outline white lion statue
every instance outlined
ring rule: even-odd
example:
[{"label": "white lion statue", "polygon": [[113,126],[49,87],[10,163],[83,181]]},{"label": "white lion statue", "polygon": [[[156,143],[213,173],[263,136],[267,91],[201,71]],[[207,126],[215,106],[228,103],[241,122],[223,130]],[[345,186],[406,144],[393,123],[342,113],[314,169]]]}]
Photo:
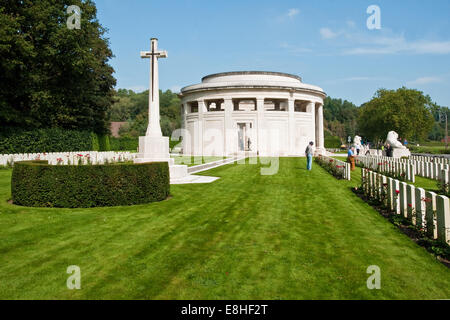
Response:
[{"label": "white lion statue", "polygon": [[353,143],[354,141],[354,145],[355,147],[357,146],[361,146],[361,142],[362,138],[360,136],[356,135],[354,138]]},{"label": "white lion statue", "polygon": [[387,138],[386,143],[390,144],[392,148],[403,149],[407,149],[402,143],[398,141],[398,134],[394,131],[390,131],[387,136]]}]

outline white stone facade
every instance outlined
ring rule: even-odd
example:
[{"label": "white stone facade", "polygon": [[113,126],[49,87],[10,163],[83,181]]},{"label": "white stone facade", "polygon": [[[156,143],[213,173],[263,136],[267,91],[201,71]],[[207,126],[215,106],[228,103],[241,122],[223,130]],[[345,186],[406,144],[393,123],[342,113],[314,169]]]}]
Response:
[{"label": "white stone facade", "polygon": [[278,72],[242,71],[214,74],[204,77],[201,83],[185,87],[181,91],[183,136],[183,153],[192,155],[229,156],[244,153],[266,156],[303,156],[308,143],[314,141],[317,152],[324,153],[323,108],[323,99],[327,96],[320,87],[302,83],[301,78],[297,76]]}]

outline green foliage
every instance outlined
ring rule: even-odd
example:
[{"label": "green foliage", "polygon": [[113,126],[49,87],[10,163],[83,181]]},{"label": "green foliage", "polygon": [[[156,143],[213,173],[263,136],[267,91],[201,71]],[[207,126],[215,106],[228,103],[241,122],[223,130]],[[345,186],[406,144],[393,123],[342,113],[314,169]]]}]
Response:
[{"label": "green foliage", "polygon": [[11,193],[14,204],[35,207],[52,207],[69,208],[132,205],[164,200],[168,197],[170,189],[168,163],[158,163],[134,164],[131,163],[108,165],[86,165],[76,166],[48,165],[46,161],[32,162],[18,162],[14,164],[11,183]]},{"label": "green foliage", "polygon": [[340,168],[342,167],[336,163],[338,162],[335,159],[325,158],[319,155],[319,156],[314,158],[315,163],[319,165],[331,174],[338,179],[344,179],[344,172],[345,172],[344,168]]},{"label": "green foliage", "polygon": [[339,99],[335,99],[330,97],[326,97],[324,101],[324,114],[325,126],[335,135],[346,141],[348,136],[355,136],[356,132],[356,126],[358,114],[358,110],[357,106],[350,102],[346,100]]},{"label": "green foliage", "polygon": [[[109,139],[111,147],[110,151],[133,151],[133,152],[137,151],[139,144],[139,138],[137,137],[126,136],[122,136],[117,138],[115,137],[110,137]],[[174,141],[170,139],[169,140],[169,146],[170,150],[180,142],[178,141]]]},{"label": "green foliage", "polygon": [[412,152],[415,153],[434,154],[450,154],[450,148],[448,149],[447,149],[444,147],[439,148],[435,147],[422,146],[418,147],[413,145],[408,145],[408,149]]},{"label": "green foliage", "polygon": [[39,129],[29,130],[24,130],[8,128],[4,128],[0,133],[0,154],[27,153],[59,152],[78,151],[94,151],[99,150],[97,136],[88,131],[84,131],[66,130],[58,128]]},{"label": "green foliage", "polygon": [[139,142],[137,137],[120,137],[118,138],[114,137],[110,137],[110,143],[112,152],[113,151],[135,151],[139,148],[138,147]]},{"label": "green foliage", "polygon": [[[73,0],[68,2],[63,0],[3,0],[0,11],[0,122],[6,126],[31,129],[36,128],[60,128],[93,131],[97,133],[108,133],[107,110],[111,104],[115,80],[112,75],[114,70],[107,62],[112,56],[108,41],[105,37],[106,30],[98,23],[96,4],[91,0]],[[69,4],[81,7],[81,29],[68,30],[66,23],[69,16],[66,11]]]},{"label": "green foliage", "polygon": [[418,240],[418,244],[425,247],[428,251],[437,256],[440,256],[445,259],[450,260],[450,246],[447,244],[441,241],[424,237]]},{"label": "green foliage", "polygon": [[[148,90],[141,93],[136,93],[131,90],[119,89],[114,98],[114,103],[109,112],[110,121],[128,121],[128,123],[120,129],[120,136],[137,137],[145,135],[148,124]],[[160,120],[162,132],[164,136],[171,136],[172,131],[181,127],[181,103],[179,97],[174,93],[169,90],[162,92],[160,89]]]},{"label": "green foliage", "polygon": [[431,131],[428,135],[428,138],[432,140],[439,141],[444,140],[446,135],[445,128],[445,114],[450,120],[450,109],[446,107],[442,107],[437,105],[438,104],[433,103],[430,107],[435,122]]},{"label": "green foliage", "polygon": [[[92,149],[88,150],[91,151],[89,150],[96,151],[100,151],[100,146],[99,142],[98,135],[94,133],[91,133],[92,145]],[[71,151],[75,151],[77,150],[73,150]]]},{"label": "green foliage", "polygon": [[328,131],[325,131],[325,135],[324,140],[325,148],[340,148],[342,144],[340,138],[336,136],[332,136]]},{"label": "green foliage", "polygon": [[364,136],[375,142],[380,141],[385,139],[389,131],[394,130],[399,134],[399,138],[406,138],[409,140],[419,140],[425,138],[432,128],[434,122],[431,107],[433,104],[430,97],[417,90],[409,89],[403,87],[397,90],[390,90],[382,89],[378,90],[373,99],[365,104],[361,106],[358,124],[361,132]]},{"label": "green foliage", "polygon": [[105,134],[101,134],[103,135],[98,135],[99,146],[99,150],[102,151],[111,151],[110,140],[109,141],[109,136]]}]

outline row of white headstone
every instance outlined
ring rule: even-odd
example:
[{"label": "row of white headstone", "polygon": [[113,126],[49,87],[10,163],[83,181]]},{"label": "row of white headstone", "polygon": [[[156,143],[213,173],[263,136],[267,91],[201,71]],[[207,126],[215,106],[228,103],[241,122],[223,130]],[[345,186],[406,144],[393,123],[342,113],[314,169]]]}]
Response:
[{"label": "row of white headstone", "polygon": [[448,158],[441,157],[435,156],[425,156],[413,155],[409,157],[411,158],[409,159],[419,161],[430,162],[446,164],[450,165],[450,159]]},{"label": "row of white headstone", "polygon": [[439,180],[440,182],[440,188],[443,193],[448,194],[450,193],[450,170],[448,169],[444,169],[446,170],[442,170]]},{"label": "row of white headstone", "polygon": [[424,230],[432,238],[450,244],[450,203],[448,197],[431,192],[383,175],[365,168],[362,171],[362,183],[365,195],[372,199],[376,199],[384,203],[385,206],[398,215],[402,215],[419,228]]},{"label": "row of white headstone", "polygon": [[405,162],[395,158],[384,157],[374,156],[359,156],[355,158],[358,165],[362,164],[364,168],[366,168],[383,173],[398,176],[402,176],[408,181],[415,182],[416,169],[414,164],[410,162]]},{"label": "row of white headstone", "polygon": [[333,158],[324,155],[320,155],[319,157],[323,162],[328,163],[336,168],[344,180],[351,180],[351,167],[349,163]]},{"label": "row of white headstone", "polygon": [[81,151],[77,152],[68,152],[46,153],[16,154],[12,154],[0,155],[0,166],[12,166],[16,162],[20,161],[43,160],[48,160],[49,164],[56,165],[100,164],[130,161],[137,157],[137,153],[125,152],[116,152]]},{"label": "row of white headstone", "polygon": [[[430,179],[437,180],[441,180],[441,174],[443,170],[450,170],[450,165],[445,163],[442,160],[442,158],[430,158],[426,157],[420,158],[423,160],[418,160],[418,158],[411,158],[407,159],[384,157],[365,156],[361,156],[357,158],[364,163],[371,163],[370,168],[377,171],[377,165],[382,164],[393,170],[392,168],[398,167],[398,164],[405,164],[413,167],[415,175]],[[408,181],[414,182],[414,180],[408,179]]]}]

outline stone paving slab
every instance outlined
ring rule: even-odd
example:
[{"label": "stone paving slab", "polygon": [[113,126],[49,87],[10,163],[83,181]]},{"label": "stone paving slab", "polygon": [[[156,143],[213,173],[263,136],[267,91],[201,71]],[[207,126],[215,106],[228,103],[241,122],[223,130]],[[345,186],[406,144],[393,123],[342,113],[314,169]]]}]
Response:
[{"label": "stone paving slab", "polygon": [[202,176],[196,175],[188,175],[180,179],[171,179],[170,183],[174,185],[181,184],[196,184],[207,183],[211,183],[219,179],[219,177]]},{"label": "stone paving slab", "polygon": [[205,183],[211,183],[219,179],[219,177],[201,176],[195,175],[192,173],[197,173],[225,165],[233,163],[237,161],[245,159],[245,157],[238,158],[237,156],[232,158],[226,158],[226,159],[208,163],[199,165],[198,166],[188,167],[189,174],[185,177],[180,179],[171,179],[170,184],[184,184]]}]

